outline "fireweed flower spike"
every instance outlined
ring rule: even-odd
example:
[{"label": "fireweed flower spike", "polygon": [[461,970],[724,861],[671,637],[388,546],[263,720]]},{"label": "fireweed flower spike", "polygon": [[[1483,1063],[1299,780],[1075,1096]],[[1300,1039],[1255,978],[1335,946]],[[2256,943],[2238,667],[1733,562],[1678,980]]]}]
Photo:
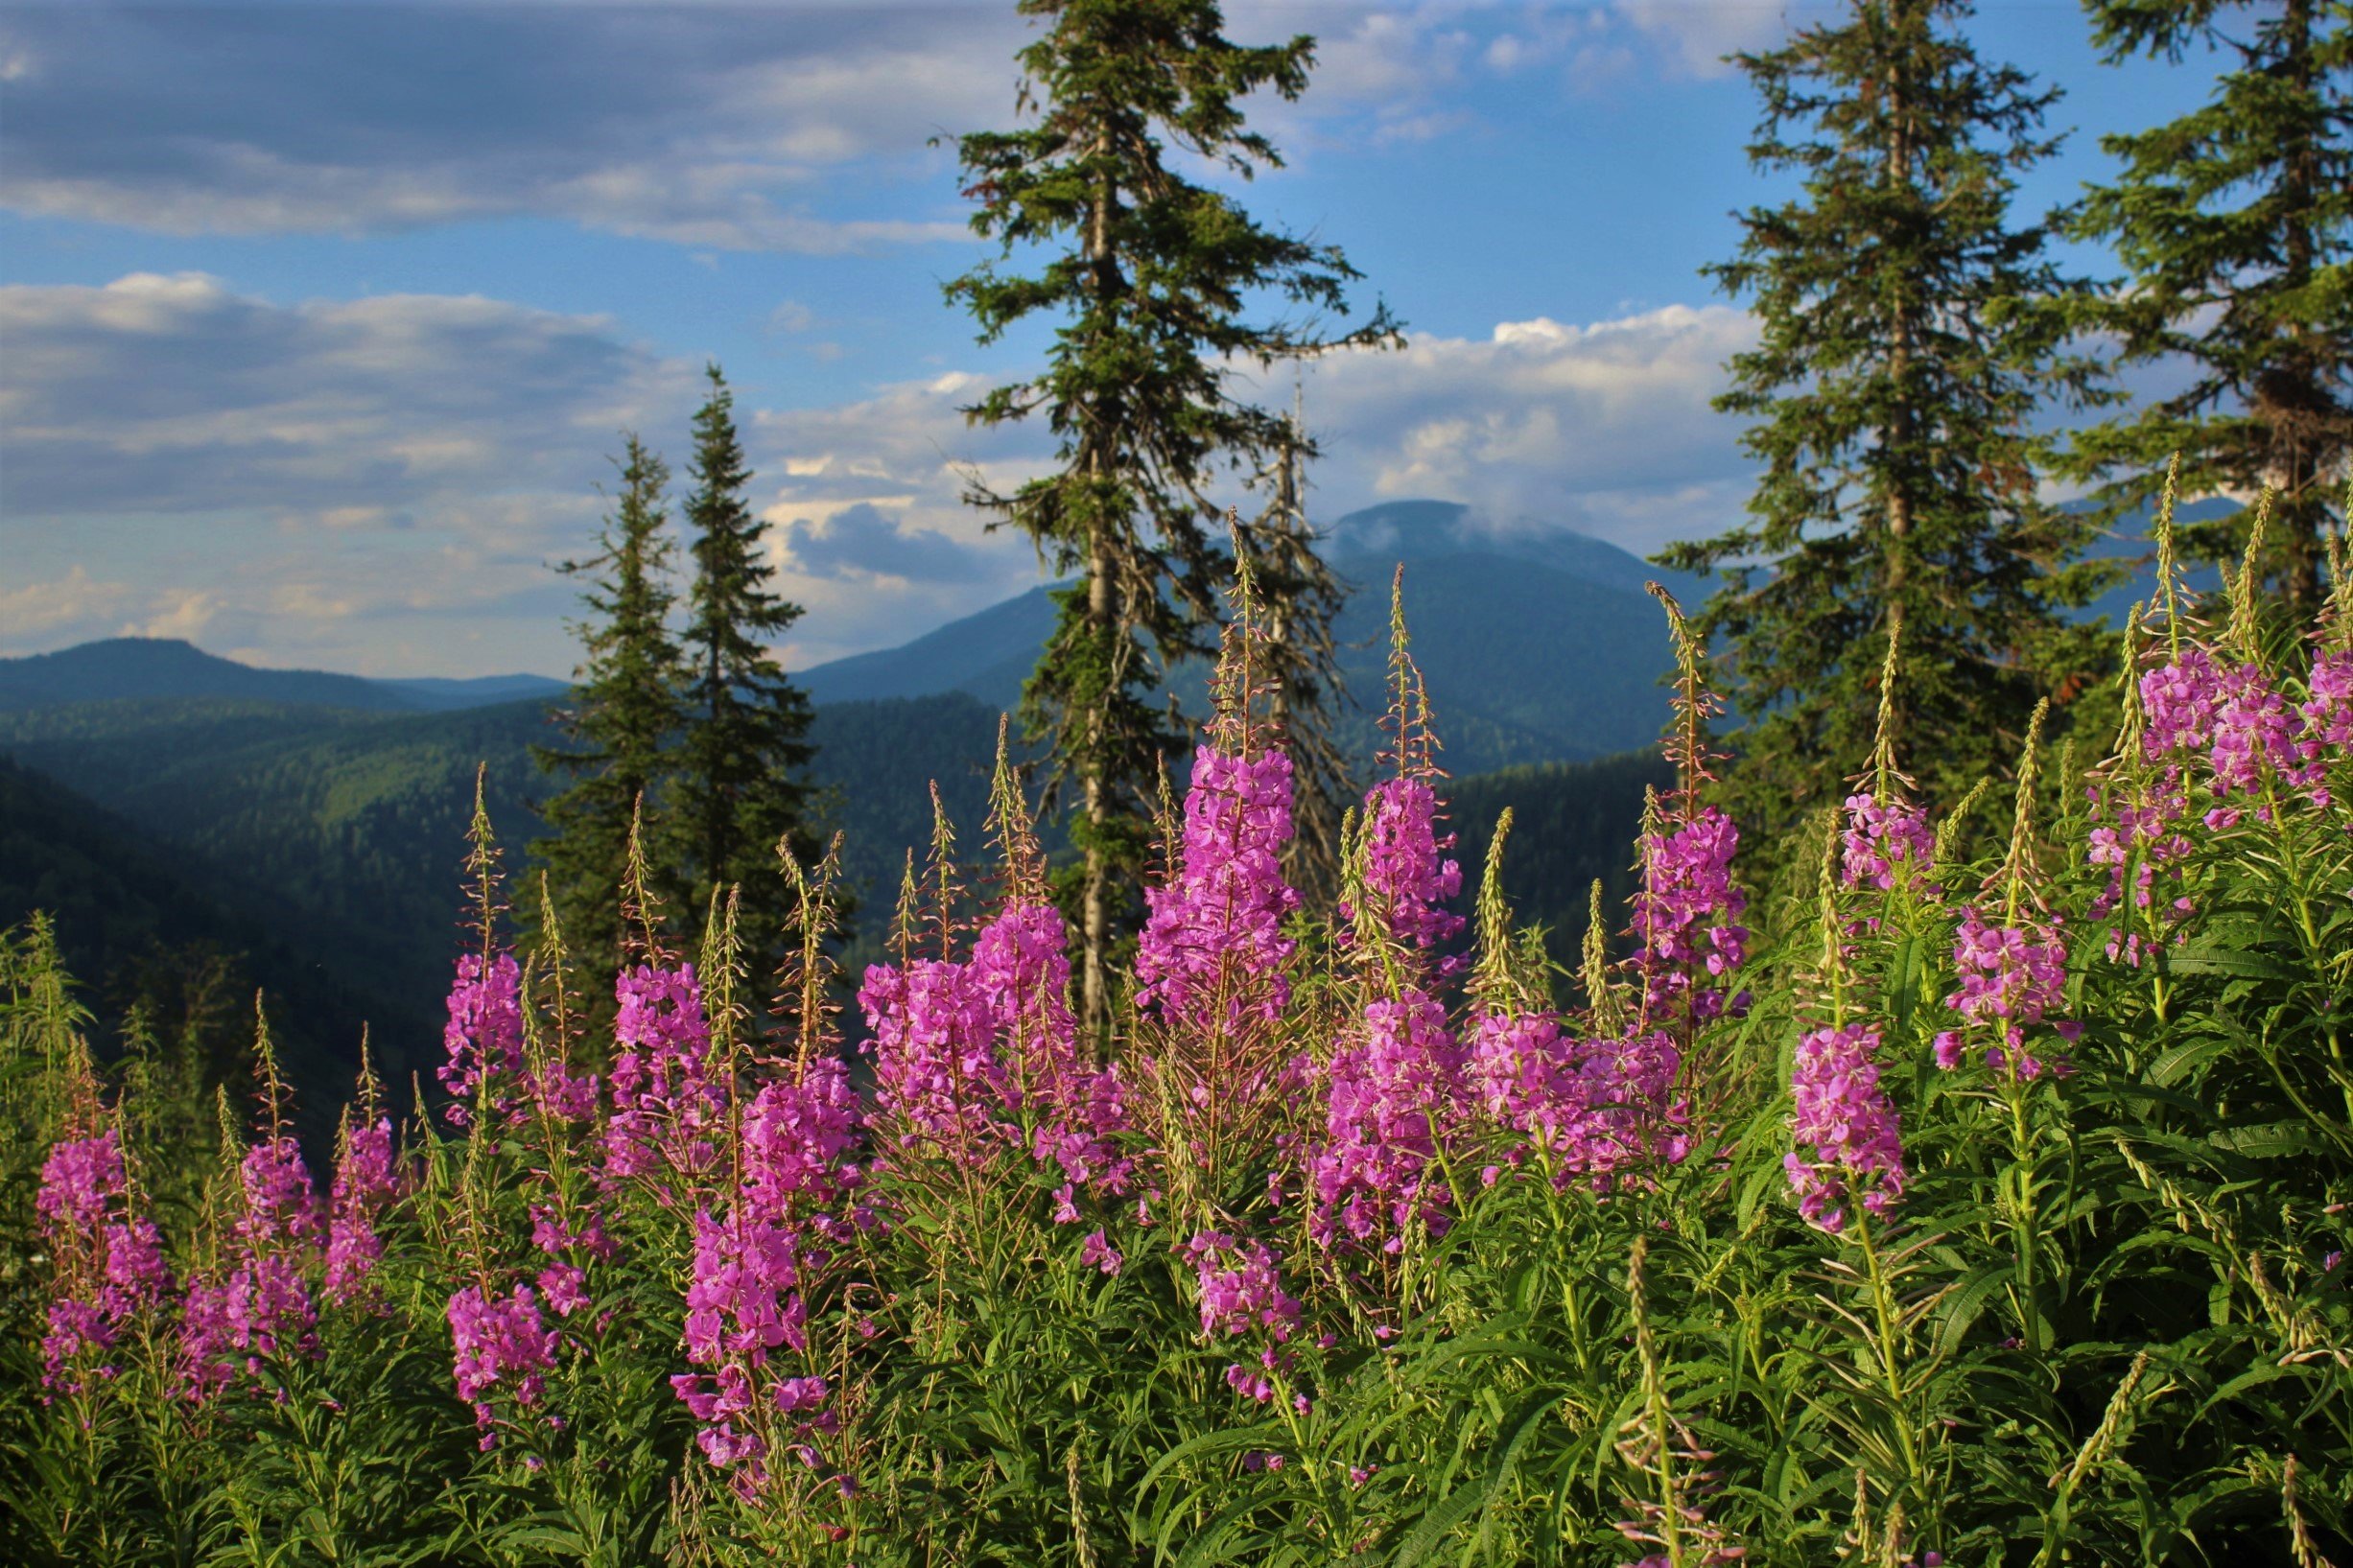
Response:
[{"label": "fireweed flower spike", "polygon": [[65,1135],[53,1146],[43,1165],[35,1208],[53,1275],[42,1346],[42,1394],[82,1392],[86,1376],[113,1377],[117,1369],[100,1361],[133,1320],[157,1309],[173,1290],[173,1280],[154,1224],[138,1212],[117,1125],[100,1103],[95,1074],[80,1038],[72,1041]]},{"label": "fireweed flower spike", "polygon": [[[1403,955],[1429,953],[1451,942],[1465,926],[1464,918],[1443,907],[1462,891],[1461,865],[1444,854],[1454,846],[1454,835],[1439,831],[1443,807],[1434,782],[1445,776],[1435,761],[1439,747],[1431,723],[1427,690],[1410,651],[1401,606],[1402,566],[1392,580],[1391,706],[1382,725],[1392,738],[1383,758],[1396,771],[1367,792],[1359,821],[1360,879],[1366,910],[1359,912],[1344,901],[1338,912],[1352,938],[1361,940],[1366,918],[1377,924],[1376,939]],[[1460,972],[1461,959],[1441,959],[1437,970],[1442,978]]]},{"label": "fireweed flower spike", "polygon": [[1728,977],[1745,961],[1749,930],[1740,922],[1748,897],[1732,880],[1729,867],[1738,844],[1737,828],[1718,808],[1699,805],[1700,791],[1712,780],[1707,723],[1722,711],[1722,701],[1706,684],[1706,652],[1671,594],[1655,583],[1647,585],[1668,614],[1679,670],[1666,753],[1679,774],[1673,812],[1647,809],[1639,856],[1644,883],[1634,901],[1634,932],[1640,946],[1634,962],[1643,980],[1645,1021],[1691,1030],[1719,1017],[1746,1012],[1747,993],[1730,994]]},{"label": "fireweed flower spike", "polygon": [[[2036,752],[2048,703],[2038,705],[2031,723],[2019,772],[2017,804],[2009,854],[1997,877],[2006,890],[2000,924],[1989,924],[1977,901],[1965,907],[1952,952],[1961,986],[1944,1002],[1969,1023],[1988,1029],[1994,1037],[1985,1050],[1986,1065],[2014,1081],[2031,1081],[2047,1073],[2062,1077],[2072,1070],[2063,1058],[2042,1059],[2027,1049],[2026,1030],[2043,1022],[2062,998],[2067,950],[2054,922],[2037,920],[2026,910],[2028,884],[2034,872],[2032,844]],[[1933,1043],[1938,1065],[1948,1071],[1960,1065],[1966,1041],[1963,1030],[1938,1033]],[[2080,1023],[2053,1020],[2054,1032],[2070,1042],[2082,1032]]]},{"label": "fireweed flower spike", "polygon": [[1182,836],[1171,879],[1145,892],[1148,915],[1139,942],[1137,999],[1168,1026],[1238,1032],[1246,1019],[1271,1023],[1289,1003],[1289,986],[1282,971],[1294,948],[1281,928],[1301,901],[1282,876],[1282,855],[1292,835],[1292,765],[1278,737],[1261,735],[1251,720],[1255,693],[1250,652],[1257,637],[1245,568],[1237,587],[1235,616],[1226,629],[1215,685],[1216,714],[1196,754],[1184,804]]},{"label": "fireweed flower spike", "polygon": [[1889,892],[1917,886],[1929,899],[1939,893],[1924,878],[1934,852],[1934,835],[1923,810],[1902,793],[1912,784],[1895,762],[1896,686],[1902,621],[1899,608],[1890,610],[1888,648],[1880,673],[1880,701],[1869,790],[1851,793],[1844,803],[1841,877],[1847,886]]},{"label": "fireweed flower spike", "polygon": [[[225,1273],[191,1281],[183,1314],[183,1356],[191,1390],[200,1395],[243,1370],[257,1375],[271,1357],[309,1353],[316,1347],[316,1308],[308,1281],[326,1221],[297,1140],[286,1130],[284,1093],[267,1023],[256,999],[256,1048],[263,1099],[263,1135],[235,1160],[234,1187],[225,1195],[231,1214]],[[233,1127],[224,1125],[224,1155],[238,1147]]]},{"label": "fireweed flower spike", "polygon": [[800,1009],[792,1059],[754,1095],[741,1117],[735,1186],[719,1218],[707,1208],[696,1215],[685,1338],[689,1363],[698,1370],[671,1376],[671,1386],[700,1425],[695,1442],[713,1466],[728,1471],[740,1496],[754,1497],[770,1480],[769,1463],[782,1442],[802,1452],[837,1419],[826,1409],[831,1390],[824,1376],[778,1375],[772,1356],[808,1350],[808,1295],[831,1263],[831,1247],[866,1222],[857,1196],[864,1173],[849,1158],[858,1148],[859,1115],[824,995],[830,971],[821,943],[836,923],[831,895],[838,864],[830,853],[812,877],[787,861],[797,891],[798,960],[788,964],[786,995]]},{"label": "fireweed flower spike", "polygon": [[1881,1041],[1877,1027],[1860,1023],[1811,1030],[1798,1043],[1792,1076],[1793,1135],[1800,1147],[1785,1157],[1785,1167],[1804,1218],[1832,1234],[1845,1229],[1847,1202],[1856,1197],[1871,1214],[1883,1215],[1903,1194],[1905,1176],[1897,1118],[1880,1083],[1874,1057]]},{"label": "fireweed flower spike", "polygon": [[378,1109],[381,1097],[364,1038],[356,1105],[345,1109],[339,1131],[339,1158],[330,1197],[324,1290],[329,1299],[342,1305],[363,1298],[367,1277],[383,1255],[383,1244],[375,1227],[381,1214],[399,1195],[400,1185],[390,1117]]}]

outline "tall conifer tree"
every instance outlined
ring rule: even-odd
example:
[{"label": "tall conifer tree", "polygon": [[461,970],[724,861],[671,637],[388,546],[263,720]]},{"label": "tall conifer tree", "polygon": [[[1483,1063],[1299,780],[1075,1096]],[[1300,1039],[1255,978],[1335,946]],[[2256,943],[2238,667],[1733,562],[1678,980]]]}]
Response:
[{"label": "tall conifer tree", "polygon": [[697,911],[715,888],[741,885],[739,931],[750,953],[768,955],[778,943],[794,904],[777,854],[781,842],[803,863],[812,863],[818,846],[808,824],[811,704],[788,678],[769,646],[803,612],[768,588],[775,573],[765,551],[766,524],[752,511],[745,495],[751,477],[733,418],[731,394],[717,364],[709,366],[710,396],[694,419],[693,490],[684,505],[694,570],[683,646],[686,667],[684,737],[679,757],[674,829]]},{"label": "tall conifer tree", "polygon": [[573,624],[585,651],[568,704],[557,716],[571,746],[532,748],[540,767],[573,782],[542,808],[553,834],[533,846],[548,871],[557,911],[576,949],[584,952],[617,951],[624,932],[620,897],[633,815],[642,797],[650,814],[666,807],[666,785],[682,725],[680,649],[668,621],[676,598],[669,580],[672,550],[664,498],[670,472],[634,434],[626,436],[617,510],[607,518],[595,557],[564,563],[559,570],[587,579],[583,599],[590,616]]},{"label": "tall conifer tree", "polygon": [[2088,568],[2067,567],[2088,528],[2036,500],[2036,469],[2046,454],[2028,423],[2043,401],[2095,397],[2092,366],[2068,353],[2053,303],[2072,289],[2045,258],[2046,226],[2011,224],[2014,175],[2054,150],[2038,129],[2054,96],[2012,68],[1983,63],[1952,24],[1968,11],[1953,0],[1863,0],[1836,22],[1804,29],[1775,52],[1736,56],[1764,102],[1752,163],[1802,177],[1798,199],[1743,215],[1744,240],[1734,260],[1706,269],[1726,293],[1753,301],[1761,338],[1730,362],[1732,386],[1715,407],[1755,419],[1742,444],[1764,467],[1745,522],[1711,539],[1670,546],[1661,563],[1724,576],[1694,623],[1729,667],[1733,699],[1748,718],[1741,759],[1725,785],[1729,806],[1753,825],[1777,829],[1837,798],[1871,754],[1888,618],[1900,613],[1904,629],[1894,718],[1924,786],[1947,800],[2012,758],[2051,666],[2096,662],[2087,634],[2062,634],[2059,611],[2096,589]]},{"label": "tall conifer tree", "polygon": [[1249,48],[1227,41],[1214,0],[1022,0],[1019,10],[1047,28],[1018,58],[1025,75],[1016,105],[1036,117],[1028,129],[965,135],[959,143],[976,233],[1015,249],[1049,251],[1036,274],[1015,276],[986,264],[946,287],[975,316],[984,344],[1040,312],[1065,316],[1038,379],[997,388],[964,411],[972,422],[995,426],[1044,410],[1058,440],[1058,470],[1004,496],[975,480],[966,499],[1028,534],[1050,571],[1077,579],[1057,593],[1057,625],[1023,696],[1024,726],[1051,748],[1056,790],[1076,796],[1071,836],[1082,856],[1068,891],[1081,930],[1083,1016],[1099,1028],[1109,1000],[1109,964],[1119,928],[1134,917],[1127,889],[1146,857],[1159,761],[1187,744],[1173,713],[1154,695],[1169,662],[1212,651],[1225,558],[1218,508],[1204,493],[1219,457],[1251,474],[1285,437],[1282,416],[1233,397],[1221,360],[1274,362],[1397,337],[1385,310],[1344,338],[1322,337],[1311,322],[1244,320],[1244,296],[1265,292],[1310,311],[1345,312],[1344,284],[1357,276],[1339,250],[1260,227],[1229,196],[1189,181],[1167,161],[1170,147],[1247,177],[1282,162],[1265,137],[1245,129],[1237,100],[1264,86],[1291,101],[1306,88],[1313,39]]},{"label": "tall conifer tree", "polygon": [[[2079,315],[2082,321],[2116,335],[2122,363],[2186,362],[2195,371],[2188,387],[2082,434],[2069,456],[2076,473],[2106,478],[2113,510],[2148,504],[2177,452],[2184,495],[2277,491],[2267,534],[2275,544],[2264,567],[2305,620],[2318,606],[2327,512],[2353,449],[2353,6],[2318,0],[2153,4],[2146,0],[2089,0],[2095,37],[2112,62],[2139,54],[2178,60],[2199,44],[2237,57],[2205,105],[2151,130],[2104,138],[2104,147],[2124,164],[2117,183],[2093,189],[2073,227],[2079,235],[2111,243],[2129,273]],[[2228,528],[2205,530],[2204,554],[2235,557],[2241,545]]]}]

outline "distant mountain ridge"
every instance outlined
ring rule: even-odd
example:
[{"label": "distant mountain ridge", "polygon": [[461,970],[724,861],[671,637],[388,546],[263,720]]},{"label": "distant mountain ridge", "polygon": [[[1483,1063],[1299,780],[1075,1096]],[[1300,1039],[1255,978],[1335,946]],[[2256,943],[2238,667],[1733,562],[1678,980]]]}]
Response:
[{"label": "distant mountain ridge", "polygon": [[[1388,578],[1400,563],[1409,633],[1458,770],[1590,758],[1642,746],[1654,739],[1668,711],[1659,680],[1671,664],[1663,616],[1643,589],[1657,579],[1687,600],[1706,590],[1703,580],[1655,568],[1613,545],[1570,531],[1533,526],[1490,527],[1465,504],[1435,501],[1400,501],[1349,513],[1329,526],[1326,551],[1353,593],[1335,626],[1342,667],[1358,710],[1340,726],[1345,742],[1366,759],[1376,750],[1388,646]],[[1052,627],[1053,611],[1047,588],[1037,588],[893,647],[812,667],[796,677],[819,703],[963,692],[1000,709],[1011,709]],[[1187,667],[1172,684],[1195,712],[1203,700],[1206,670]]]},{"label": "distant mountain ridge", "polygon": [[181,639],[117,638],[89,643],[50,653],[0,659],[0,711],[106,701],[210,698],[234,699],[393,713],[450,712],[553,695],[566,690],[566,682],[526,673],[461,679],[378,680],[324,671],[255,667],[205,652]]}]

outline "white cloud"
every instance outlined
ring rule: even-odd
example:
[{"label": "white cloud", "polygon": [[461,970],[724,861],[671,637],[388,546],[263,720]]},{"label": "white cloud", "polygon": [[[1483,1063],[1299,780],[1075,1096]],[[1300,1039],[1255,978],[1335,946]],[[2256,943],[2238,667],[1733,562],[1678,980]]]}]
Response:
[{"label": "white cloud", "polygon": [[[698,392],[696,367],[634,346],[609,322],[480,298],[410,295],[281,305],[237,293],[215,277],[131,275],[106,287],[0,287],[0,395],[12,412],[0,441],[9,480],[0,552],[35,586],[0,596],[0,642],[55,645],[120,628],[271,651],[271,660],[400,674],[570,668],[577,589],[550,567],[587,553],[615,476],[607,459],[624,427],[677,455]],[[1544,317],[1497,324],[1482,338],[1416,337],[1403,351],[1339,354],[1306,368],[1306,413],[1327,453],[1312,480],[1321,519],[1382,499],[1427,496],[1469,503],[1497,526],[1571,526],[1639,550],[1722,524],[1746,475],[1732,422],[1707,410],[1727,357],[1751,340],[1750,319],[1730,308],[1680,306],[1584,325]],[[961,496],[972,480],[1007,493],[1050,464],[1054,441],[1042,416],[998,429],[970,427],[961,412],[998,378],[956,367],[835,405],[739,410],[782,591],[808,610],[785,651],[795,666],[895,643],[1024,589],[1038,577],[1036,552],[1015,530],[993,531]]]},{"label": "white cloud", "polygon": [[1751,318],[1730,307],[1674,307],[1581,326],[1544,318],[1497,324],[1486,339],[1418,337],[1402,351],[1350,353],[1317,365],[1307,373],[1307,419],[1327,451],[1320,474],[1327,515],[1379,500],[1427,496],[1464,502],[1494,517],[1573,527],[1640,552],[1685,531],[1721,521],[1719,487],[1739,482],[1748,470],[1734,446],[1737,425],[1707,406],[1724,383],[1723,362],[1753,338]]},{"label": "white cloud", "polygon": [[83,632],[115,614],[132,593],[125,583],[93,579],[86,567],[77,562],[59,580],[27,582],[15,588],[0,588],[0,646],[15,651],[27,651],[36,640],[46,644],[60,633]]}]

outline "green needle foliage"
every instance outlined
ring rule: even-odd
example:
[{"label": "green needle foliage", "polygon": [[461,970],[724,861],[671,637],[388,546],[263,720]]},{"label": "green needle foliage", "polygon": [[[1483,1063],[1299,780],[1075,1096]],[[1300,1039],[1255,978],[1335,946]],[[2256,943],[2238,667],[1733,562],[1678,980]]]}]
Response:
[{"label": "green needle foliage", "polygon": [[[1170,662],[1213,652],[1224,551],[1208,488],[1219,457],[1250,474],[1289,438],[1302,460],[1316,455],[1279,414],[1235,397],[1229,384],[1235,361],[1265,367],[1343,345],[1391,342],[1397,330],[1384,309],[1344,337],[1322,334],[1312,313],[1345,313],[1344,285],[1357,276],[1339,250],[1261,227],[1229,196],[1188,179],[1168,159],[1172,149],[1246,177],[1282,162],[1266,138],[1245,129],[1238,100],[1261,88],[1294,101],[1306,86],[1313,39],[1250,48],[1227,41],[1214,0],[1023,0],[1020,11],[1047,25],[1018,58],[1025,75],[1018,108],[1037,115],[1030,128],[959,137],[976,233],[1040,261],[1034,273],[985,265],[947,284],[947,297],[971,311],[985,344],[1040,313],[1065,317],[1037,379],[998,387],[964,411],[973,423],[998,426],[1044,410],[1058,442],[1056,471],[1004,495],[975,479],[965,499],[1030,537],[1050,572],[1076,579],[1057,593],[1058,623],[1023,697],[1024,726],[1051,750],[1057,797],[1075,800],[1070,837],[1081,855],[1069,887],[1082,942],[1082,1016],[1098,1031],[1107,1016],[1113,947],[1141,909],[1127,889],[1148,857],[1160,760],[1184,746],[1185,736],[1156,693]],[[1253,296],[1270,296],[1311,313],[1307,320],[1253,321],[1243,315]],[[1292,614],[1324,615],[1328,605],[1304,593]]]},{"label": "green needle foliage", "polygon": [[619,894],[634,822],[641,807],[658,813],[681,731],[681,652],[669,621],[675,598],[669,577],[672,547],[662,495],[670,475],[662,460],[631,434],[624,447],[618,509],[606,519],[597,556],[563,564],[563,572],[588,579],[583,597],[590,618],[574,624],[585,653],[568,703],[557,714],[569,745],[532,748],[540,767],[574,781],[541,809],[553,832],[532,847],[547,869],[556,908],[566,928],[600,950],[617,948],[624,927]]},{"label": "green needle foliage", "polygon": [[[2259,4],[2089,0],[2095,38],[2111,61],[2141,55],[2174,60],[2206,47],[2233,59],[2205,105],[2173,122],[2102,142],[2124,166],[2116,182],[2093,187],[2070,227],[2075,236],[2109,243],[2128,270],[2112,287],[2077,304],[2079,325],[2114,336],[2120,364],[2190,368],[2187,386],[2076,435],[2069,456],[2073,475],[2106,480],[2102,495],[2112,514],[2154,502],[2168,459],[2177,454],[2183,497],[2275,491],[2263,578],[2280,588],[2294,616],[2308,617],[2319,602],[2330,503],[2353,449],[2353,7],[2318,0]],[[2235,559],[2245,542],[2244,518],[2184,532],[2207,559]]]},{"label": "green needle foliage", "polygon": [[772,960],[793,902],[777,855],[781,845],[805,861],[818,849],[808,820],[811,805],[805,773],[813,752],[806,738],[812,713],[807,696],[787,678],[770,646],[803,613],[767,587],[775,573],[765,549],[766,527],[744,498],[750,476],[732,415],[732,397],[716,363],[707,369],[712,394],[694,418],[694,489],[684,505],[694,573],[681,648],[686,667],[684,732],[678,757],[675,825],[694,908],[705,905],[716,888],[741,887],[741,928],[757,956]]},{"label": "green needle foliage", "polygon": [[2036,699],[2101,659],[2090,634],[2064,635],[2059,612],[2097,591],[2089,569],[2069,567],[2089,527],[2038,502],[2035,483],[2047,451],[2029,424],[2048,401],[2094,397],[2093,366],[2065,351],[2062,321],[2046,306],[2077,289],[2045,255],[2048,226],[2012,222],[2015,176],[2054,150],[2039,129],[2057,92],[2036,89],[2021,71],[1981,61],[1956,25],[1968,8],[1942,0],[1869,0],[1774,51],[1737,57],[1764,103],[1752,163],[1801,177],[1799,199],[1746,213],[1736,257],[1706,270],[1728,293],[1753,302],[1761,340],[1730,361],[1732,386],[1715,407],[1753,419],[1742,445],[1764,468],[1744,522],[1712,538],[1671,546],[1660,563],[1724,575],[1694,625],[1729,667],[1731,700],[1749,721],[1725,802],[1743,822],[1778,831],[1837,798],[1870,754],[1880,661],[1893,617],[1905,627],[1894,733],[1936,740],[1919,758],[1927,795],[1946,804],[2013,755]]}]

